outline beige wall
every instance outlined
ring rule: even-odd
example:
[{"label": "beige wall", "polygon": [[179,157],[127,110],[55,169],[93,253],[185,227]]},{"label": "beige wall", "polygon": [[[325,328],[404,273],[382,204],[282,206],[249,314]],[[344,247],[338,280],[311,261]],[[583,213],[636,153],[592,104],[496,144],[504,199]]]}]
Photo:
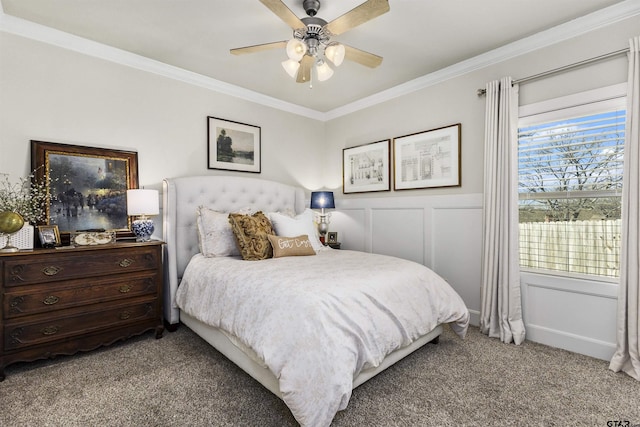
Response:
[{"label": "beige wall", "polygon": [[134,151],[138,152],[140,185],[158,189],[164,177],[205,174],[234,174],[234,172],[207,170],[206,117],[213,116],[262,127],[262,178],[303,186],[311,190],[322,186],[321,168],[315,167],[324,147],[324,123],[142,71],[0,31],[0,172],[17,177],[30,171],[29,141],[33,139],[47,141]]},{"label": "beige wall", "polygon": [[[476,95],[477,89],[484,88],[486,82],[508,76],[518,79],[627,47],[629,38],[640,34],[640,17],[635,17],[561,43],[511,59],[354,113],[329,121],[326,126],[327,168],[325,180],[327,186],[341,193],[342,179],[342,149],[462,122],[462,187],[421,190],[409,190],[387,193],[373,193],[341,196],[346,198],[373,197],[414,196],[479,193],[483,191],[483,152],[485,99]],[[520,90],[520,105],[627,81],[627,60],[623,55],[614,59],[547,78],[522,84]]]}]

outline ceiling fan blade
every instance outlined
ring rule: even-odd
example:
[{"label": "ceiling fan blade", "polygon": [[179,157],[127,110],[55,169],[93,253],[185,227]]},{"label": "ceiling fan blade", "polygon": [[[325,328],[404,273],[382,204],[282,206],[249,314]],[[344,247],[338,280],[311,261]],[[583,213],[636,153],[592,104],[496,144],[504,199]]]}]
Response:
[{"label": "ceiling fan blade", "polygon": [[260,52],[266,50],[281,48],[286,48],[287,41],[278,41],[280,42],[275,42],[244,47],[238,48],[230,49],[230,53],[236,55],[253,53]]},{"label": "ceiling fan blade", "polygon": [[390,9],[388,0],[368,0],[346,13],[327,24],[324,28],[334,35],[339,35],[355,27],[375,18],[389,11]]},{"label": "ceiling fan blade", "polygon": [[383,59],[382,57],[344,44],[345,50],[345,59],[359,63],[362,65],[372,68],[374,68],[378,66],[382,63]]},{"label": "ceiling fan blade", "polygon": [[293,29],[307,28],[306,26],[285,4],[280,0],[259,0],[263,4],[288,25]]},{"label": "ceiling fan blade", "polygon": [[300,62],[300,68],[299,68],[296,81],[299,83],[305,83],[311,81],[311,71],[315,61],[314,57],[308,55],[304,55]]}]

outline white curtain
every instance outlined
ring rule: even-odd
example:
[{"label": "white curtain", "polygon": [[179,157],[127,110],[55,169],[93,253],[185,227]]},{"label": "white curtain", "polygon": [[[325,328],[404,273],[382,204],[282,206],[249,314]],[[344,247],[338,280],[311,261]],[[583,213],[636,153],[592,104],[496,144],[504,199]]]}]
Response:
[{"label": "white curtain", "polygon": [[617,372],[623,371],[640,381],[640,316],[640,272],[639,268],[640,258],[640,196],[640,134],[640,37],[630,39],[629,67],[627,96],[627,113],[625,137],[623,178],[621,251],[617,322],[617,347],[610,364],[610,369]]},{"label": "white curtain", "polygon": [[486,89],[484,184],[482,280],[481,295],[480,330],[491,337],[500,338],[502,342],[520,344],[525,340],[525,330],[522,316],[518,253],[518,214],[517,137],[518,107],[518,85],[513,86],[511,77],[506,77],[498,81],[488,82]]}]

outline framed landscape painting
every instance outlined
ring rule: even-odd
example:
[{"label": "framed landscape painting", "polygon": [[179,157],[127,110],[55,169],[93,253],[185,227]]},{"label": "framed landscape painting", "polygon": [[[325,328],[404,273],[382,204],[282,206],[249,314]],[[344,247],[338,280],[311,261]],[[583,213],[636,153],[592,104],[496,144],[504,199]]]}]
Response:
[{"label": "framed landscape painting", "polygon": [[353,193],[386,191],[390,191],[390,139],[350,148],[343,149],[343,194]]},{"label": "framed landscape painting", "polygon": [[127,214],[126,190],[138,187],[138,164],[136,152],[80,146],[31,140],[31,160],[36,179],[40,181],[48,182],[48,192],[49,200],[46,207],[46,224],[58,227],[60,233],[68,233],[80,230],[115,230],[120,237],[132,236],[130,229],[130,220]]},{"label": "framed landscape painting", "polygon": [[460,155],[461,123],[395,138],[393,150],[394,160],[394,190],[460,186],[461,178],[461,160]]},{"label": "framed landscape painting", "polygon": [[208,138],[208,169],[215,169],[261,173],[261,131],[260,127],[208,116],[207,120]]}]

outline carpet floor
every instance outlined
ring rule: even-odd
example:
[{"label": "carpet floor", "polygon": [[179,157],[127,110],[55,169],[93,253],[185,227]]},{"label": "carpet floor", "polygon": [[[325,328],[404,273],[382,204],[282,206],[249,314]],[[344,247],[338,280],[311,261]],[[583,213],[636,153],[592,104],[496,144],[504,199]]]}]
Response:
[{"label": "carpet floor", "polygon": [[[640,383],[626,375],[608,370],[608,362],[529,342],[519,346],[503,344],[482,334],[472,326],[465,340],[460,340],[446,327],[438,345],[427,345],[354,390],[348,408],[336,415],[332,426],[629,426],[640,425]],[[298,425],[284,403],[243,372],[187,328],[182,326],[174,333],[167,332],[158,340],[147,334],[96,351],[30,363],[19,363],[5,368],[6,378],[0,385],[0,426],[293,426]]]}]

